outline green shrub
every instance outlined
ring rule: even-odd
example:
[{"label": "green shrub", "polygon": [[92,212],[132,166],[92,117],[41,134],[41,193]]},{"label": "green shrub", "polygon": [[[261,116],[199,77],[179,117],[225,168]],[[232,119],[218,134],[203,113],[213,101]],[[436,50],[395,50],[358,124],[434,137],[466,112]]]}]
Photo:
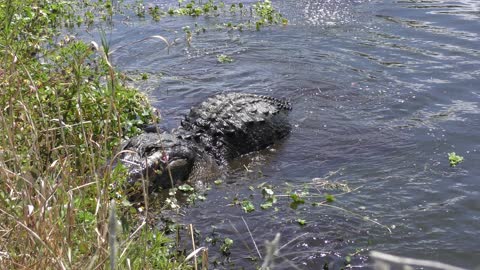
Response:
[{"label": "green shrub", "polygon": [[[105,55],[88,44],[68,36],[59,41],[57,28],[72,21],[72,6],[67,2],[23,0],[0,1],[1,30],[0,35],[1,64],[0,69],[0,221],[0,244],[2,268],[31,268],[40,269],[93,268],[107,265],[111,247],[106,240],[109,233],[109,209],[115,198],[123,226],[132,228],[117,235],[121,246],[127,238],[134,242],[131,247],[144,247],[149,235],[139,238],[129,235],[135,229],[137,212],[122,193],[121,187],[126,175],[121,165],[112,170],[111,162],[121,140],[139,133],[141,125],[157,120],[147,98],[136,90],[125,86]],[[152,243],[151,247],[163,252],[164,240]],[[165,250],[165,265],[175,259]],[[159,234],[155,234],[155,239],[162,239]],[[134,256],[127,259],[137,262]],[[137,254],[132,251],[129,256]]]}]

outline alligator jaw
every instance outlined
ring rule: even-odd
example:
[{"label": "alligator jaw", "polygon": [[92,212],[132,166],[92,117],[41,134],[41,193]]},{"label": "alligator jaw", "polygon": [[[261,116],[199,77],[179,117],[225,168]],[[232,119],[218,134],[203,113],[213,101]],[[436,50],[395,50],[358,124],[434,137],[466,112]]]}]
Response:
[{"label": "alligator jaw", "polygon": [[195,148],[190,146],[190,144],[170,134],[145,133],[132,138],[123,148],[125,153],[121,155],[121,161],[128,169],[129,177],[128,181],[132,186],[144,179],[147,181],[150,190],[156,190],[159,188],[169,188],[179,183],[186,181],[190,176],[195,160]]}]

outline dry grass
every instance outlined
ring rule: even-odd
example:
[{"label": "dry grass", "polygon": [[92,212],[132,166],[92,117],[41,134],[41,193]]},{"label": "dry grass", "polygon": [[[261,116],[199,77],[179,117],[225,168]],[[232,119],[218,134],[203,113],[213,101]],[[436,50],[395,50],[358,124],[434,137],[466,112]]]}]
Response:
[{"label": "dry grass", "polygon": [[57,33],[54,26],[62,20],[61,15],[68,19],[70,7],[55,2],[8,0],[0,2],[2,22],[0,41],[1,60],[0,75],[0,268],[5,269],[135,269],[189,269],[180,257],[172,256],[171,241],[160,233],[150,231],[134,206],[129,203],[122,187],[126,177],[122,166],[112,166],[112,160],[122,137],[131,136],[139,132],[138,125],[157,120],[145,97],[136,90],[124,86],[117,73],[108,60],[108,44],[105,39],[104,50],[99,52],[89,45],[68,37],[58,42],[53,42]]}]

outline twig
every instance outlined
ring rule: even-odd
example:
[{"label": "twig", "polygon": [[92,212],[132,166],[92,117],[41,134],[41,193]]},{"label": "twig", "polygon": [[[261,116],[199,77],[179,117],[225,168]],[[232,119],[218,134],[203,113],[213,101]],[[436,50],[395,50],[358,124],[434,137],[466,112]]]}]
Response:
[{"label": "twig", "polygon": [[163,41],[167,46],[166,48],[169,48],[173,43],[171,45],[165,37],[158,35],[153,35],[148,37],[147,37],[130,43],[116,48],[116,49],[111,50],[108,54],[109,55],[114,53],[114,52],[127,46],[130,46],[144,41],[150,39],[159,39]]},{"label": "twig", "polygon": [[110,203],[110,208],[108,222],[108,228],[109,236],[108,234],[109,245],[110,251],[109,249],[110,257],[110,269],[113,270],[115,269],[116,263],[117,248],[116,245],[117,223],[115,207],[115,201],[113,198]]},{"label": "twig", "polygon": [[252,239],[252,241],[257,252],[257,255],[258,253],[260,259],[263,259],[261,254],[258,248],[251,232],[248,225],[242,215],[241,217],[246,227],[251,239]]},{"label": "twig", "polygon": [[84,184],[73,188],[67,191],[67,193],[74,192],[72,191],[78,190],[85,187],[96,184],[96,182],[90,182],[85,184]]},{"label": "twig", "polygon": [[[189,226],[191,237],[193,251],[195,251],[196,250],[194,236],[193,226],[191,223]],[[196,254],[193,256],[194,260],[194,269],[197,270],[197,259]]]},{"label": "twig", "polygon": [[[250,247],[246,241],[242,239],[241,241],[244,246],[248,251],[250,253],[252,253],[252,251]],[[231,220],[228,220],[231,226],[235,232],[236,234],[240,234],[239,230],[236,227],[232,222]]]},{"label": "twig", "polygon": [[391,229],[387,226],[382,224],[367,217],[366,219],[365,217],[355,213],[343,208],[327,204],[321,204],[324,206],[329,207],[340,210],[344,211],[352,215],[362,219],[365,220],[369,221],[386,229],[390,234],[392,233]]},{"label": "twig", "polygon": [[192,257],[196,257],[199,252],[205,250],[203,249],[207,249],[205,247],[202,247],[198,248],[191,252],[185,259],[185,261],[187,261],[191,259]]},{"label": "twig", "polygon": [[300,238],[310,233],[305,233],[303,234],[302,234],[296,237],[285,244],[278,249],[278,251],[279,251],[290,244],[291,243]]},{"label": "twig", "polygon": [[265,258],[260,269],[263,270],[268,270],[273,269],[274,265],[274,261],[275,257],[277,257],[279,253],[278,244],[279,246],[280,237],[280,233],[277,233],[272,241],[266,241],[265,243],[266,253]]},{"label": "twig", "polygon": [[131,234],[125,242],[121,244],[123,245],[128,241],[129,241],[125,248],[123,250],[119,258],[122,258],[125,254],[131,243],[134,235],[139,231],[140,231],[141,228],[146,225],[146,221],[144,219],[141,224],[136,230],[132,233]]},{"label": "twig", "polygon": [[208,248],[204,248],[202,251],[202,270],[208,270]]}]

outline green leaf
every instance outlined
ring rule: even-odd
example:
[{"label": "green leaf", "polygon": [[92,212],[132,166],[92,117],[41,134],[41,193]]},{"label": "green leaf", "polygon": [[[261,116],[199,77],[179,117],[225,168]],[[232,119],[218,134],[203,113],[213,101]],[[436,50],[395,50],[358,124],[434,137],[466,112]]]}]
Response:
[{"label": "green leaf", "polygon": [[448,154],[448,155],[450,166],[454,167],[460,163],[463,162],[464,158],[462,156],[458,155],[454,152],[452,152]]},{"label": "green leaf", "polygon": [[223,180],[219,179],[217,180],[215,180],[214,183],[215,185],[219,185],[223,183]]},{"label": "green leaf", "polygon": [[305,201],[300,195],[296,193],[292,193],[290,196],[293,201],[290,205],[291,208],[295,210],[296,209],[298,208],[298,205],[306,203],[305,202]]},{"label": "green leaf", "polygon": [[220,63],[229,63],[233,62],[233,58],[232,58],[229,56],[222,54],[221,54],[217,56],[217,61]]},{"label": "green leaf", "polygon": [[267,183],[268,182],[263,182],[258,185],[257,186],[258,189],[263,188]]},{"label": "green leaf", "polygon": [[227,237],[228,238],[225,238],[223,243],[221,247],[220,246],[220,251],[225,255],[227,256],[231,254],[230,249],[234,242],[233,241],[233,240]]},{"label": "green leaf", "polygon": [[264,197],[273,196],[274,194],[273,190],[270,188],[265,187],[262,189],[262,193]]},{"label": "green leaf", "polygon": [[306,220],[302,219],[301,220],[300,218],[296,220],[298,224],[302,226],[306,225]]},{"label": "green leaf", "polygon": [[265,187],[262,190],[263,197],[266,198],[265,203],[261,204],[260,208],[261,207],[263,209],[267,209],[273,206],[273,204],[277,202],[277,199],[274,194],[272,189]]},{"label": "green leaf", "polygon": [[305,201],[298,193],[292,193],[290,196],[294,203],[302,204],[306,202]]},{"label": "green leaf", "polygon": [[325,197],[326,201],[329,202],[334,202],[335,200],[335,199],[334,195],[328,194],[326,194]]},{"label": "green leaf", "polygon": [[180,186],[177,188],[181,191],[186,192],[193,192],[194,190],[194,188],[187,184],[185,184]]},{"label": "green leaf", "polygon": [[261,209],[265,210],[270,208],[274,205],[273,204],[272,202],[266,202],[260,205]]},{"label": "green leaf", "polygon": [[346,264],[350,264],[351,262],[351,257],[347,255],[345,258],[345,262]]},{"label": "green leaf", "polygon": [[247,200],[243,200],[241,204],[243,210],[247,213],[251,212],[255,210],[255,207],[252,202]]},{"label": "green leaf", "polygon": [[121,201],[121,203],[124,207],[128,207],[132,206],[132,203],[129,201],[124,199],[124,200]]}]

